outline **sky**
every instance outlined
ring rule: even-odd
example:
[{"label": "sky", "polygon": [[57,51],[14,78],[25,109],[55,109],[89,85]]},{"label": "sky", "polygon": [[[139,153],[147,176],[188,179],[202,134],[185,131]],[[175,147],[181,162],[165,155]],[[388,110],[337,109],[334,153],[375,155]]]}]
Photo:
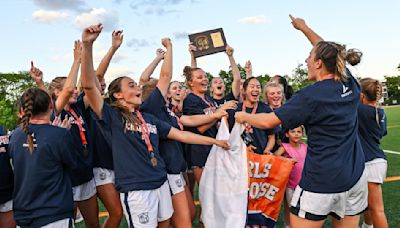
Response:
[{"label": "sky", "polygon": [[[115,29],[124,29],[124,42],[114,57],[106,74],[106,81],[110,81],[118,76],[127,75],[137,80],[144,69],[154,59],[157,48],[162,47],[161,42],[162,37],[170,37],[173,44],[173,79],[183,81],[182,70],[185,65],[190,65],[190,56],[188,50],[188,34],[218,28],[223,28],[227,43],[235,49],[234,54],[237,63],[244,65],[245,61],[251,60],[254,75],[265,74],[273,75],[278,74],[290,76],[294,68],[305,61],[312,47],[302,33],[292,27],[288,15],[304,18],[309,26],[326,40],[334,41],[344,44],[349,48],[358,48],[364,53],[362,61],[353,71],[357,76],[376,78],[382,80],[384,75],[400,75],[397,67],[400,63],[400,0],[374,1],[359,0],[349,1],[282,0],[278,1],[256,0],[239,1],[234,0],[48,0],[0,0],[0,26],[2,30],[0,38],[0,72],[5,73],[29,70],[31,59],[44,73],[44,80],[48,81],[57,76],[67,75],[73,60],[73,46],[74,40],[80,39],[83,28],[99,22],[103,23],[104,29],[94,46],[94,62],[95,68],[111,45],[111,32]],[[198,66],[215,76],[220,70],[229,70],[229,62],[225,52],[198,58]],[[152,76],[157,77],[161,63]]]}]

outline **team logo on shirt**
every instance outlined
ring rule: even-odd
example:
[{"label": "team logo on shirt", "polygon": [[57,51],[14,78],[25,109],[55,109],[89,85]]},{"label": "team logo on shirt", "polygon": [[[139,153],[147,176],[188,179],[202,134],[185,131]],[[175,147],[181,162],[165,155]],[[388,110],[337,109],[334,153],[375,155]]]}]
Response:
[{"label": "team logo on shirt", "polygon": [[[31,134],[31,135],[33,139],[33,147],[36,148],[37,147],[36,140],[34,136],[34,133]],[[24,142],[23,147],[29,147],[29,146],[26,142],[25,144]]]},{"label": "team logo on shirt", "polygon": [[0,136],[0,153],[6,152],[5,144],[6,145],[10,144],[9,143],[9,139],[8,135],[3,135],[5,136]]},{"label": "team logo on shirt", "polygon": [[182,187],[183,185],[181,179],[177,179],[176,181],[175,179],[175,185],[176,183],[177,187]]},{"label": "team logo on shirt", "polygon": [[150,221],[149,220],[148,212],[143,212],[145,213],[142,213],[138,215],[139,221],[141,224],[146,224]]},{"label": "team logo on shirt", "polygon": [[[77,125],[77,122],[73,116],[70,116],[69,119],[70,123],[73,124]],[[83,116],[79,116],[79,121],[82,126],[86,123],[85,122],[82,117]],[[81,129],[84,131],[86,131],[84,127]]]},{"label": "team logo on shirt", "polygon": [[[135,132],[140,132],[141,134],[141,127],[139,126],[135,127],[134,125],[130,123],[126,123],[125,126],[125,130]],[[157,127],[154,125],[147,123],[146,122],[147,126],[147,127],[150,133],[155,134],[157,134]]]},{"label": "team logo on shirt", "polygon": [[342,87],[343,87],[343,91],[341,95],[342,98],[347,96],[353,93],[353,91],[348,89],[350,88],[348,87],[343,84]]}]

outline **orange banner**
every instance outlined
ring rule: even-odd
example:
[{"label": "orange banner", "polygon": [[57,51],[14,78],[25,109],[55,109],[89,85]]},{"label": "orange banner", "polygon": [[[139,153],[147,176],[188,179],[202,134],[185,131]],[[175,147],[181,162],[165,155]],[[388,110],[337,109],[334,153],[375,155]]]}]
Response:
[{"label": "orange banner", "polygon": [[248,211],[248,218],[247,227],[267,227],[269,228],[274,226],[278,218],[282,202],[284,197],[286,185],[288,181],[290,173],[294,164],[290,160],[272,155],[261,155],[248,152],[247,155],[248,160],[249,180]]}]

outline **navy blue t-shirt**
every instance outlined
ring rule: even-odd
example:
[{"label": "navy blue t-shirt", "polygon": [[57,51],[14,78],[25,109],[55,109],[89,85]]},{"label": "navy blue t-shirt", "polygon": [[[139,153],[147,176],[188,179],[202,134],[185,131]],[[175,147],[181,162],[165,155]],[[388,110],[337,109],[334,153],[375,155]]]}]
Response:
[{"label": "navy blue t-shirt", "polygon": [[[93,154],[93,167],[98,167],[113,170],[113,162],[112,149],[110,145],[104,137],[99,128],[98,124],[96,124],[96,120],[93,118],[88,118],[88,134],[90,138],[90,146],[89,144],[90,153]],[[93,112],[90,108],[90,110],[91,114]],[[96,114],[93,113],[91,116]]]},{"label": "navy blue t-shirt", "polygon": [[17,224],[22,227],[40,227],[55,221],[67,218],[72,218],[73,214],[73,201],[71,180],[67,171],[67,167],[72,168],[76,165],[76,156],[75,151],[70,149],[75,146],[72,141],[72,137],[68,130],[50,125],[46,124],[30,124],[29,131],[33,133],[34,137],[34,150],[31,155],[28,149],[26,134],[19,127],[15,130],[10,138],[9,149],[14,169],[15,181],[13,196],[13,213]]},{"label": "navy blue t-shirt", "polygon": [[360,86],[347,69],[348,82],[340,82],[330,79],[315,82],[314,84],[306,87],[297,93],[285,104],[280,108],[275,111],[276,116],[280,119],[284,128],[289,129],[302,125],[306,127],[308,149],[301,181],[299,185],[304,189],[308,191],[320,193],[337,193],[346,191],[355,185],[363,173],[364,167],[364,156],[358,136],[358,130],[357,109],[359,104]]},{"label": "navy blue t-shirt", "polygon": [[[200,97],[190,92],[186,97],[183,102],[183,115],[197,115],[212,114],[216,108],[216,104],[212,98],[207,95],[204,96],[207,101],[207,103]],[[212,147],[211,145],[186,144],[186,148],[188,155],[190,158],[190,166],[204,167],[209,153]],[[210,137],[215,138],[218,130],[216,125],[214,125],[203,133],[201,133],[194,127],[188,128],[186,129],[194,133],[199,134]]]},{"label": "navy blue t-shirt", "polygon": [[227,101],[233,100],[237,100],[234,96],[232,92],[232,91],[230,92],[225,96],[221,99],[217,99],[213,98],[213,99],[217,105],[216,106],[218,107],[223,104]]},{"label": "navy blue t-shirt", "polygon": [[[169,174],[178,174],[187,170],[187,166],[183,156],[183,149],[181,143],[173,140],[165,139],[160,141],[159,146],[160,153],[165,162],[168,175]],[[178,116],[174,113],[166,106],[166,102],[160,90],[156,86],[156,88],[146,100],[142,104],[140,109],[144,112],[157,116],[157,118],[169,124],[173,127],[180,129],[179,125],[177,121]]]},{"label": "navy blue t-shirt", "polygon": [[8,151],[9,137],[3,130],[2,126],[0,126],[0,204],[2,204],[12,199],[12,194],[14,182],[14,178],[9,155]]},{"label": "navy blue t-shirt", "polygon": [[157,164],[154,168],[150,161],[150,155],[147,147],[142,137],[140,126],[136,128],[132,125],[124,124],[121,112],[111,107],[107,104],[104,104],[102,112],[102,118],[97,121],[103,135],[109,145],[111,145],[113,157],[115,176],[115,181],[116,189],[120,192],[125,193],[130,191],[147,190],[157,189],[167,180],[165,164],[159,153],[159,139],[166,139],[172,126],[147,113],[141,113],[144,119],[150,132],[150,139],[156,159],[158,160]]},{"label": "navy blue t-shirt", "polygon": [[62,120],[67,116],[71,121],[71,126],[70,130],[73,138],[73,142],[75,146],[76,151],[79,155],[77,158],[77,162],[78,164],[75,169],[71,170],[70,171],[71,178],[73,187],[83,184],[89,181],[93,178],[93,157],[91,146],[90,138],[88,132],[88,128],[87,124],[90,117],[90,112],[89,108],[85,108],[84,99],[83,101],[84,95],[83,92],[77,99],[76,103],[70,105],[70,108],[75,112],[79,119],[82,125],[83,131],[85,135],[88,144],[86,149],[87,153],[84,153],[84,147],[80,135],[80,131],[77,123],[71,112],[67,111],[63,109],[60,114],[61,120]]},{"label": "navy blue t-shirt", "polygon": [[[268,142],[268,136],[274,134],[274,129],[261,129],[253,127],[252,126],[252,131],[250,134],[253,139],[253,141],[252,145],[256,147],[255,153],[259,154],[263,154],[263,153]],[[233,127],[235,122],[234,114],[238,111],[242,111],[243,105],[243,103],[239,103],[236,110],[228,110],[229,118],[228,123],[229,121],[229,128],[231,131]],[[258,102],[258,105],[255,113],[268,113],[272,112],[272,111],[269,106],[261,102]],[[252,113],[253,109],[254,108],[250,108],[246,107],[246,112],[248,113]]]},{"label": "navy blue t-shirt", "polygon": [[359,119],[358,131],[360,140],[364,153],[366,163],[376,158],[380,158],[387,159],[383,151],[380,147],[380,141],[387,133],[387,126],[386,116],[384,110],[379,108],[377,109],[378,113],[379,126],[376,119],[376,108],[368,105],[360,104],[358,108],[358,121]]}]

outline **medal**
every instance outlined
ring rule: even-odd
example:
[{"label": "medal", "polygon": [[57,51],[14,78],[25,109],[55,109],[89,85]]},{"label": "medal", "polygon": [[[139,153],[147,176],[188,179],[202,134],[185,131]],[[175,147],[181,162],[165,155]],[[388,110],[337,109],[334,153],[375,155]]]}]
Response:
[{"label": "medal", "polygon": [[150,141],[150,132],[147,126],[147,124],[139,111],[135,111],[135,112],[141,123],[140,126],[141,127],[142,139],[144,140],[148,150],[150,157],[150,161],[153,167],[156,167],[158,162],[157,163],[157,159],[155,156],[153,150],[153,148]]},{"label": "medal", "polygon": [[153,167],[157,166],[157,162],[158,163],[157,159],[153,154],[153,158],[152,156],[150,160]]}]

